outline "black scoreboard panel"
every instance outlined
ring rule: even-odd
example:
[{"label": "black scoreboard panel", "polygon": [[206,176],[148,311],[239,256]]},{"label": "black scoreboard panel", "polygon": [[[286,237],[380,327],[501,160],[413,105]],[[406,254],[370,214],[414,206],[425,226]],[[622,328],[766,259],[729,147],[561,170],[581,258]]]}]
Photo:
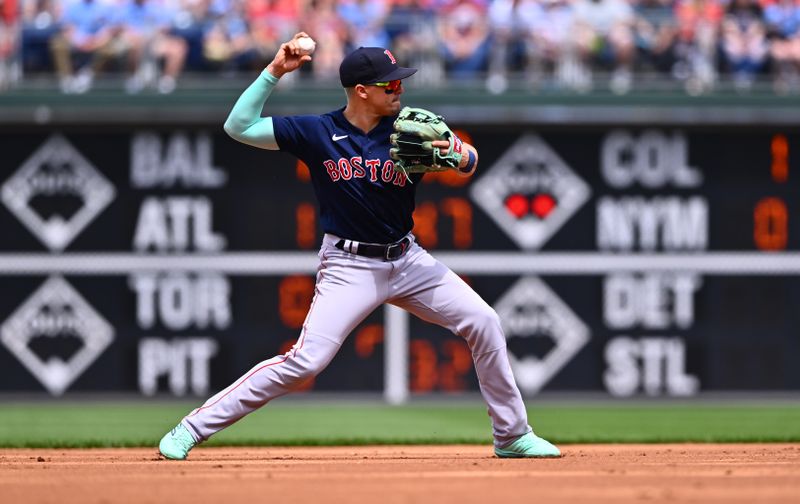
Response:
[{"label": "black scoreboard panel", "polygon": [[[800,372],[793,362],[800,353],[800,218],[800,130],[768,127],[701,129],[675,126],[651,128],[604,127],[460,129],[461,136],[477,145],[482,159],[474,179],[429,174],[417,188],[416,235],[419,242],[452,266],[501,314],[519,385],[528,396],[541,391],[604,391],[616,396],[689,396],[704,390],[800,390]],[[0,178],[0,368],[4,374],[1,391],[132,391],[203,396],[227,385],[259,361],[287,350],[297,337],[313,292],[315,256],[321,234],[308,169],[286,154],[261,151],[232,141],[217,129],[80,129],[52,133],[34,129],[3,133]],[[415,393],[476,391],[477,383],[465,343],[442,329],[411,318],[408,327],[408,387]],[[305,387],[309,390],[380,391],[384,389],[386,316],[379,309],[354,331],[328,369]]]}]

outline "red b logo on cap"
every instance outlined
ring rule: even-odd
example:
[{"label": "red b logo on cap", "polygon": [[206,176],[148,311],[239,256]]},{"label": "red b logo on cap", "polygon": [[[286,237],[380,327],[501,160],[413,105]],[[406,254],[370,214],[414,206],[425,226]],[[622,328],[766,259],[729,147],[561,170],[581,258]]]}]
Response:
[{"label": "red b logo on cap", "polygon": [[397,63],[395,58],[389,50],[385,50],[384,52],[390,59],[392,64],[396,64]]}]

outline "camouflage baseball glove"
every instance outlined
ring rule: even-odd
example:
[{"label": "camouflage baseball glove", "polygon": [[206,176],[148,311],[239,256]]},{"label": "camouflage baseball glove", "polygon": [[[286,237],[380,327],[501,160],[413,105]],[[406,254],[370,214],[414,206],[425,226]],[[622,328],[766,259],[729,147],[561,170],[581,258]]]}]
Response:
[{"label": "camouflage baseball glove", "polygon": [[[427,110],[419,108],[404,107],[393,124],[395,132],[390,137],[391,148],[390,155],[395,162],[395,167],[404,173],[408,179],[408,173],[419,173],[457,169],[462,159],[462,143],[446,124],[443,118]],[[449,148],[446,153],[442,153],[439,148],[434,148],[431,143],[437,140],[449,141]]]}]

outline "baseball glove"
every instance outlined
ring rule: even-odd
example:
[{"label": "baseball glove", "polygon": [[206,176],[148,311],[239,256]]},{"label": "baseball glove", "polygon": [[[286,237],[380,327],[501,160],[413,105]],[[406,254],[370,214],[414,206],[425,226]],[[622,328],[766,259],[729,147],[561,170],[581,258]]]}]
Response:
[{"label": "baseball glove", "polygon": [[[395,132],[390,137],[390,156],[395,162],[395,167],[404,173],[408,179],[408,173],[421,173],[457,169],[462,159],[462,143],[446,124],[443,118],[427,110],[419,108],[404,107],[393,124]],[[431,143],[437,140],[449,141],[449,147],[446,153],[442,153],[439,148],[434,148]]]}]

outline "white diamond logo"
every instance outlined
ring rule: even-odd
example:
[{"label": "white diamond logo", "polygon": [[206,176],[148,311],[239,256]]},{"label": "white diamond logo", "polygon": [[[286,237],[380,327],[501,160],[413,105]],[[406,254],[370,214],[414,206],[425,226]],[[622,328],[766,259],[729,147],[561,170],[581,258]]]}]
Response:
[{"label": "white diamond logo", "polygon": [[[73,287],[61,277],[55,276],[50,278],[13,313],[0,328],[0,341],[44,386],[52,395],[61,395],[97,358],[110,345],[114,337],[113,327],[94,310]],[[69,336],[81,340],[81,347],[66,359],[55,356],[42,358],[31,347],[32,341],[43,338],[53,341]]]},{"label": "white diamond logo", "polygon": [[471,198],[522,248],[528,250],[538,249],[589,199],[591,192],[589,186],[571,170],[569,166],[537,135],[527,134],[518,140],[471,187]]},{"label": "white diamond logo", "polygon": [[[3,186],[0,196],[3,202],[18,219],[52,251],[62,251],[114,198],[115,190],[112,184],[96,169],[62,136],[54,135],[35,151],[31,156]],[[48,215],[43,215],[43,211],[34,207],[34,200],[45,203]],[[78,199],[79,206],[64,204],[64,198]]]},{"label": "white diamond logo", "polygon": [[575,314],[546,284],[536,277],[523,277],[495,304],[495,309],[499,316],[507,339],[514,337],[531,338],[545,337],[551,339],[554,346],[541,358],[530,355],[520,356],[509,351],[509,358],[518,386],[523,393],[532,395],[536,393],[557,374],[588,341],[590,332],[588,328]]}]

